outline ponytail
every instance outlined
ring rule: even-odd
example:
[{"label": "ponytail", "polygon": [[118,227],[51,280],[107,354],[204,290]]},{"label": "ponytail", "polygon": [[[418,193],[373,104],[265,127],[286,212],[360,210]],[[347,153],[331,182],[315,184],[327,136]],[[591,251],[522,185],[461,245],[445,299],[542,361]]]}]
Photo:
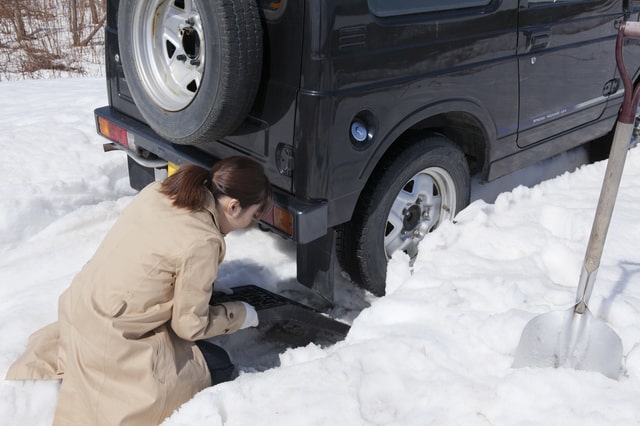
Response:
[{"label": "ponytail", "polygon": [[207,187],[210,181],[210,172],[203,168],[193,164],[188,164],[181,167],[171,176],[166,179],[162,182],[160,192],[172,199],[175,207],[185,208],[192,211],[197,211],[203,209],[206,204],[208,188]]},{"label": "ponytail", "polygon": [[269,208],[272,201],[272,193],[271,186],[262,166],[257,162],[247,157],[234,156],[226,158],[215,163],[211,171],[193,164],[181,166],[176,173],[166,179],[161,185],[160,192],[172,199],[174,206],[195,211],[204,209],[206,205],[207,193],[211,192],[217,201],[222,196],[227,196],[238,200],[241,208],[246,208],[252,205],[260,205],[258,214],[262,214]]}]

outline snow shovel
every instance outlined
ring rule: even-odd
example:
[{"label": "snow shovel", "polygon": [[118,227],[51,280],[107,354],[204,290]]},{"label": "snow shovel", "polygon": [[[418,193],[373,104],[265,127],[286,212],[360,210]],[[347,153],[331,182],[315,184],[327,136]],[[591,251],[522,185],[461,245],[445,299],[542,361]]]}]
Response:
[{"label": "snow shovel", "polygon": [[625,89],[622,107],[616,125],[614,136],[593,224],[581,272],[575,305],[566,311],[545,313],[530,320],[523,330],[515,356],[513,367],[566,367],[600,372],[610,378],[617,379],[621,371],[622,343],[618,335],[606,324],[591,313],[588,304],[594,285],[621,178],[627,152],[630,144],[639,96],[638,88],[634,93],[632,82],[623,62],[622,47],[624,37],[640,38],[640,22],[621,22],[616,43],[616,63]]}]

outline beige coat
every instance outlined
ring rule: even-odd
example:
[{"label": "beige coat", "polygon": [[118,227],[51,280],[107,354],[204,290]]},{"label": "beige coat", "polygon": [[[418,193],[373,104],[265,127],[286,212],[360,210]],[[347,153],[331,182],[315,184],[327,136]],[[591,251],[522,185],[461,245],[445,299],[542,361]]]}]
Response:
[{"label": "beige coat", "polygon": [[215,201],[211,195],[206,210],[194,213],[173,207],[169,199],[158,192],[159,183],[154,183],[141,192],[123,212],[92,258],[83,268],[60,298],[58,321],[36,332],[30,337],[26,351],[9,369],[6,379],[63,379],[56,408],[54,425],[150,425],[159,423],[203,388],[211,385],[209,372],[201,353],[193,341],[236,331],[243,323],[247,312],[239,301],[209,306],[213,283],[225,252],[225,242],[215,222]]}]

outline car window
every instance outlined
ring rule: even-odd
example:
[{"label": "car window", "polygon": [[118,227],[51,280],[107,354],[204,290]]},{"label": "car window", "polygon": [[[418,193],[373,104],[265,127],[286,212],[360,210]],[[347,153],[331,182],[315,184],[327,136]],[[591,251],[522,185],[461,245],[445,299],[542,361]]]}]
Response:
[{"label": "car window", "polygon": [[480,7],[489,5],[492,0],[368,0],[369,8],[375,16],[385,17],[421,13],[443,11],[474,7]]}]

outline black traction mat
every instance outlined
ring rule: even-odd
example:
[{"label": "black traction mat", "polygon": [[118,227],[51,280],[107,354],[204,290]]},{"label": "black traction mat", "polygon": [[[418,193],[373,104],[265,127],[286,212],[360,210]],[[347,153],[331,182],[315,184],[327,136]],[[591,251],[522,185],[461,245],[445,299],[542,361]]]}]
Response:
[{"label": "black traction mat", "polygon": [[219,292],[214,292],[211,299],[211,304],[232,301],[243,301],[255,307],[260,323],[259,327],[270,326],[270,335],[295,345],[305,345],[311,342],[322,344],[331,344],[343,339],[348,333],[350,326],[327,316],[321,312],[283,296],[271,292],[255,285],[244,285],[232,288],[234,294],[226,294]]}]

